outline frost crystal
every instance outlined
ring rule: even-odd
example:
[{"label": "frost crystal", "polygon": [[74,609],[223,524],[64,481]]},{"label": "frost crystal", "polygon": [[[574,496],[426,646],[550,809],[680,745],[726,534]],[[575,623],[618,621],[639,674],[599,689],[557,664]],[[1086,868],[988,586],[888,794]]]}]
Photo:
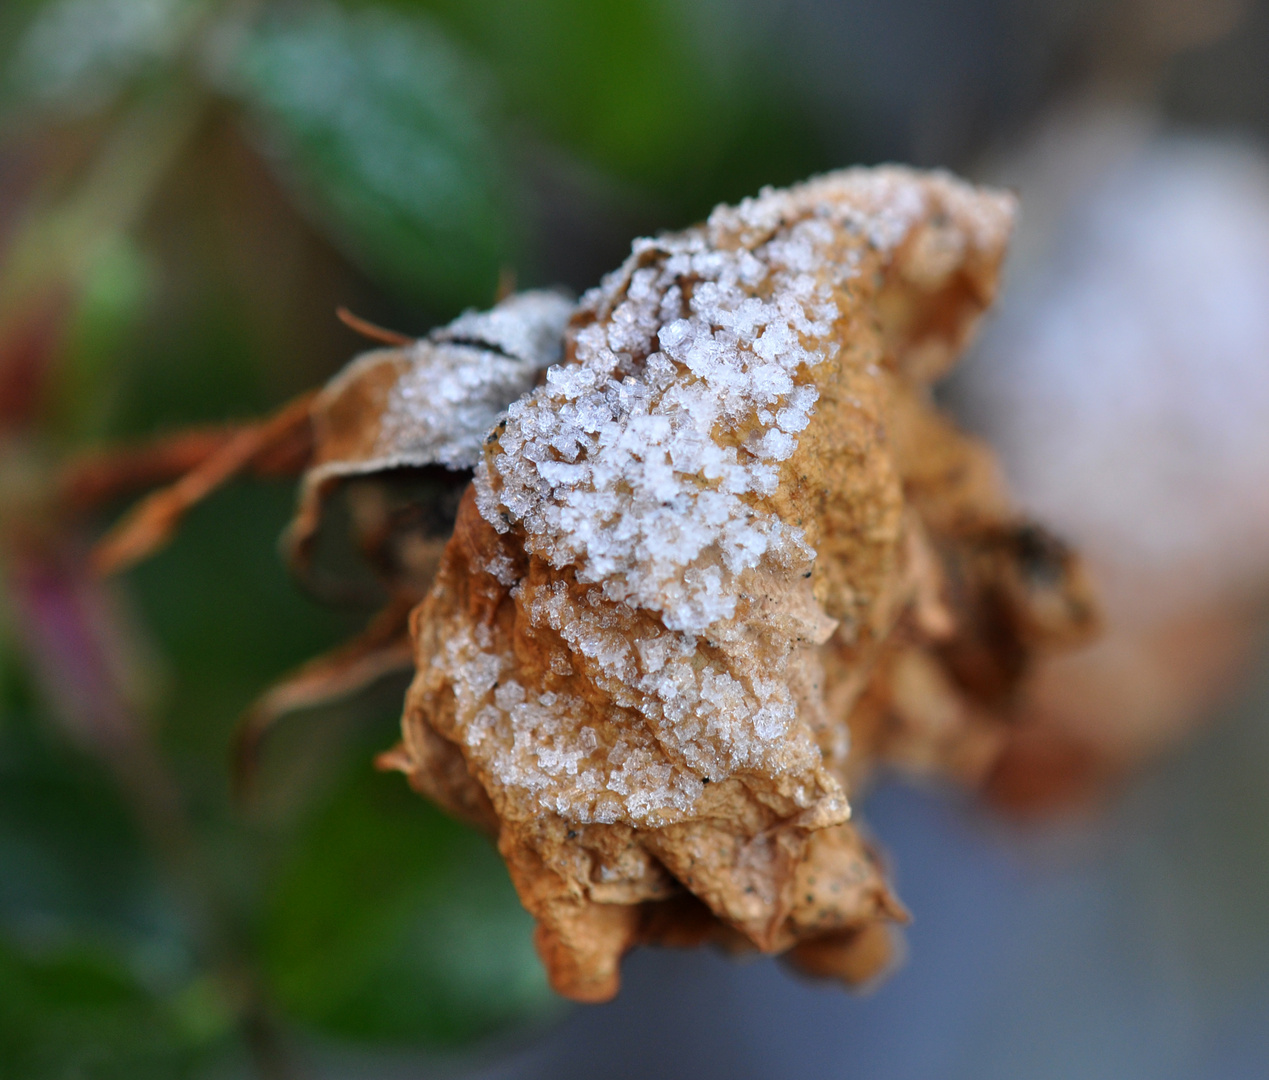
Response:
[{"label": "frost crystal", "polygon": [[800,529],[782,523],[774,513],[756,508],[754,499],[775,492],[779,464],[791,456],[819,396],[809,373],[836,352],[825,340],[838,314],[831,282],[816,280],[807,269],[824,261],[834,233],[825,222],[810,220],[751,252],[714,249],[705,230],[638,244],[625,268],[582,300],[583,316],[607,315],[577,332],[574,362],[548,371],[546,385],[512,406],[497,458],[477,475],[481,512],[500,532],[522,523],[533,550],[558,567],[575,563],[579,582],[603,583],[606,597],[660,613],[668,629],[697,635],[735,614],[737,575],[763,563],[789,569],[806,566],[814,556]]},{"label": "frost crystal", "polygon": [[509,404],[531,388],[539,372],[560,358],[563,329],[574,306],[559,293],[540,291],[518,294],[487,313],[467,313],[411,347],[408,367],[392,389],[381,423],[375,456],[400,456],[454,468],[471,468],[477,463],[483,438]]}]

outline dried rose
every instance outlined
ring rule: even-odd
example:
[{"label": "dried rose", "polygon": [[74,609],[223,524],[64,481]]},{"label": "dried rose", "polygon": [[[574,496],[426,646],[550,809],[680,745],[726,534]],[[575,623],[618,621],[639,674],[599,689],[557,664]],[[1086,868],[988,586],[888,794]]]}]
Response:
[{"label": "dried rose", "polygon": [[[840,172],[715,211],[702,227],[635,243],[630,259],[574,307],[554,294],[525,293],[411,343],[363,356],[290,417],[242,436],[234,469],[303,428],[311,453],[291,548],[306,566],[332,489],[365,477],[353,528],[395,601],[364,638],[283,683],[252,722],[257,732],[280,710],[345,691],[412,654],[416,675],[406,700],[402,745],[382,759],[443,806],[495,834],[522,900],[538,921],[537,947],[558,992],[583,1001],[616,993],[620,957],[637,942],[703,942],[787,954],[804,971],[860,982],[889,963],[888,923],[905,918],[875,855],[851,821],[848,799],[878,762],[981,782],[1009,743],[1016,688],[1038,655],[1081,642],[1096,628],[1095,606],[1075,555],[1011,507],[989,449],[960,432],[934,405],[929,386],[951,366],[992,297],[1013,214],[1013,198],[939,175],[892,168]],[[108,542],[106,562],[141,553],[168,534],[189,502],[167,492]],[[376,486],[406,471],[426,489],[395,503]],[[186,491],[195,495],[234,471],[223,462]]]}]

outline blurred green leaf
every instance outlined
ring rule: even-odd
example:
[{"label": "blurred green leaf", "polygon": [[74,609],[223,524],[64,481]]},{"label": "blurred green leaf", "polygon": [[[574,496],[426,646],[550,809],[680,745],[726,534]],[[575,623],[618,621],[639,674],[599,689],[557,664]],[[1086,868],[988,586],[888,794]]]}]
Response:
[{"label": "blurred green leaf", "polygon": [[532,920],[520,906],[499,857],[488,843],[414,795],[400,777],[375,774],[363,760],[350,779],[317,814],[279,877],[269,908],[263,953],[277,993],[290,1012],[318,1030],[341,1037],[453,1044],[544,1014],[554,1003],[531,943]]},{"label": "blurred green leaf", "polygon": [[277,547],[277,538],[293,510],[294,492],[291,484],[248,482],[220,493],[193,512],[171,547],[133,572],[132,581],[147,621],[161,642],[175,679],[164,707],[163,743],[178,758],[227,790],[231,732],[243,710],[283,672],[357,631],[366,613],[342,613],[323,606],[301,592],[289,575]]},{"label": "blurred green leaf", "polygon": [[89,1080],[142,1080],[147,1077],[168,1080],[190,1075],[206,1055],[208,1043],[225,1036],[224,1024],[188,1023],[186,1017],[146,989],[119,959],[101,948],[71,946],[48,954],[26,955],[0,941],[0,1077],[27,1080],[82,1078]]},{"label": "blurred green leaf", "polygon": [[511,256],[514,237],[506,185],[487,120],[488,87],[468,59],[431,22],[418,14],[371,7],[349,12],[319,4],[264,22],[244,42],[228,84],[249,106],[282,173],[348,252],[371,272],[404,296],[450,306],[491,301],[500,268]]},{"label": "blurred green leaf", "polygon": [[663,225],[686,223],[722,199],[752,194],[763,184],[791,181],[830,166],[784,74],[765,61],[767,49],[760,30],[728,0],[624,0],[615,4],[586,0],[398,0],[410,6],[426,6],[490,62],[505,86],[508,111],[530,122],[539,133],[624,180],[633,181],[665,202]]},{"label": "blurred green leaf", "polygon": [[591,0],[490,0],[481,4],[460,0],[429,0],[428,5],[467,32],[491,57],[515,91],[513,106],[540,119],[547,135],[586,152],[593,160],[624,175],[645,179],[678,171],[688,158],[710,152],[717,140],[716,124],[729,111],[726,91],[732,82],[726,67],[713,66],[695,45],[679,6],[659,0],[625,0],[619,3],[596,3]]},{"label": "blurred green leaf", "polygon": [[0,700],[0,931],[56,937],[106,933],[136,940],[166,918],[153,867],[147,857],[130,814],[101,765],[57,739],[50,724],[42,724],[37,705],[11,651],[0,655],[4,693]]},{"label": "blurred green leaf", "polygon": [[12,653],[1,654],[0,735],[0,1079],[168,1077],[186,1076],[211,1047],[225,1042],[233,1020],[220,995],[192,981],[190,957],[181,926],[141,844],[130,815],[102,770],[94,762],[56,740],[32,711],[38,707],[14,666]]}]

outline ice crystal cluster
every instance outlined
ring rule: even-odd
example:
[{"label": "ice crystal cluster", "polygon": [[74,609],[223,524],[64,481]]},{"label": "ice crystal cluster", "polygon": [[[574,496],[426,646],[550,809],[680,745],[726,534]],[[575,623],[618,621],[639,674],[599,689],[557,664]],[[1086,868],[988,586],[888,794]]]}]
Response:
[{"label": "ice crystal cluster", "polygon": [[[601,584],[605,597],[659,612],[668,629],[696,635],[735,615],[739,576],[763,564],[806,569],[814,556],[801,530],[755,508],[754,498],[776,492],[780,462],[790,459],[819,395],[807,373],[837,351],[827,338],[838,313],[829,282],[817,282],[809,270],[822,260],[833,234],[826,222],[808,221],[756,252],[713,250],[701,234],[637,244],[624,294],[605,322],[594,322],[576,334],[575,362],[549,370],[545,389],[512,405],[499,456],[477,476],[477,496],[483,515],[502,532],[521,522],[534,551],[555,566],[576,565],[578,581]],[[586,309],[603,303],[604,290],[586,299]],[[690,298],[679,282],[693,280]],[[650,254],[658,265],[639,267]]]},{"label": "ice crystal cluster", "polygon": [[[759,578],[798,578],[815,558],[802,530],[758,502],[778,489],[780,463],[791,457],[819,394],[808,373],[837,351],[829,336],[838,313],[830,286],[808,272],[823,261],[833,230],[824,222],[807,221],[757,251],[717,251],[702,233],[638,243],[626,270],[583,301],[582,312],[599,311],[608,295],[620,295],[608,316],[577,331],[573,362],[548,370],[545,386],[513,405],[498,441],[501,452],[476,472],[476,498],[484,518],[500,532],[523,528],[527,551],[554,569],[569,567],[578,586],[591,586],[580,609],[570,603],[562,579],[534,592],[526,611],[532,623],[550,627],[594,672],[616,704],[637,709],[659,742],[674,747],[669,759],[618,736],[605,758],[612,771],[587,774],[594,820],[656,821],[659,811],[689,811],[705,782],[752,767],[777,772],[813,769],[819,754],[807,732],[795,730],[797,711],[786,670],[735,670],[751,660],[752,618],[735,619],[745,591],[764,587]],[[530,705],[512,713],[512,728],[531,739],[550,725],[525,721]],[[640,633],[629,614],[637,609],[656,615]],[[721,658],[701,664],[700,640],[709,641]],[[803,629],[822,636],[832,629],[826,621]],[[516,784],[515,769],[501,775]]]},{"label": "ice crystal cluster", "polygon": [[560,359],[563,329],[574,307],[563,295],[547,291],[519,293],[488,313],[469,312],[412,347],[409,365],[393,387],[382,419],[375,450],[378,457],[399,455],[456,469],[472,468],[478,463],[483,436],[501,416],[509,402],[530,390],[539,372]]}]

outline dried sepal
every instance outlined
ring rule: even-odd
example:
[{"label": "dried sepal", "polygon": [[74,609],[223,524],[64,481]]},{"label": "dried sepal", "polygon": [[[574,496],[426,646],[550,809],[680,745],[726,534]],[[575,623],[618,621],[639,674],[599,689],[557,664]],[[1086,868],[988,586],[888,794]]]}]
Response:
[{"label": "dried sepal", "polygon": [[235,786],[243,792],[253,779],[260,742],[276,722],[292,712],[335,702],[353,695],[387,676],[409,670],[413,663],[413,652],[408,632],[408,616],[414,602],[408,597],[398,597],[372,620],[363,633],[332,650],[308,661],[277,681],[248,710],[239,723],[234,742]]},{"label": "dried sepal", "polygon": [[100,574],[116,573],[154,553],[170,539],[189,510],[241,472],[303,474],[300,505],[287,537],[294,569],[309,580],[312,549],[330,492],[343,482],[411,469],[424,471],[430,479],[423,494],[415,483],[408,514],[400,514],[380,488],[367,484],[350,492],[355,541],[394,599],[361,637],[287,675],[254,704],[240,725],[236,758],[239,777],[249,774],[259,739],[282,714],[341,698],[410,663],[403,616],[426,591],[452,527],[451,498],[466,486],[483,437],[511,402],[531,386],[542,369],[559,358],[564,326],[574,305],[558,292],[540,291],[511,296],[487,313],[469,312],[418,341],[371,325],[342,310],[339,317],[353,328],[394,346],[360,356],[320,391],[304,395],[262,421],[230,427],[182,432],[149,445],[82,458],[67,468],[62,485],[62,503],[79,513],[129,490],[177,479],[146,498],[96,546],[91,561]]},{"label": "dried sepal", "polygon": [[92,559],[94,570],[100,574],[116,573],[148,557],[168,542],[187,513],[210,494],[248,468],[258,459],[277,453],[284,448],[294,456],[306,456],[310,426],[310,410],[314,395],[308,393],[289,403],[272,416],[256,424],[247,425],[234,432],[174,484],[151,494],[129,513],[95,548]]},{"label": "dried sepal", "polygon": [[183,433],[128,452],[94,456],[74,463],[63,481],[63,500],[73,506],[99,502],[127,488],[180,478],[145,499],[97,545],[92,561],[100,574],[116,573],[154,553],[169,540],[188,511],[228,481],[251,467],[264,473],[303,472],[300,507],[287,537],[294,561],[306,564],[327,497],[340,480],[406,468],[436,467],[465,478],[478,456],[481,440],[510,403],[531,387],[542,369],[559,359],[564,325],[574,305],[558,292],[538,291],[513,295],[486,313],[469,312],[418,341],[373,326],[345,312],[340,316],[357,328],[392,341],[395,346],[359,356],[320,391],[303,395],[262,421],[231,428]]}]

